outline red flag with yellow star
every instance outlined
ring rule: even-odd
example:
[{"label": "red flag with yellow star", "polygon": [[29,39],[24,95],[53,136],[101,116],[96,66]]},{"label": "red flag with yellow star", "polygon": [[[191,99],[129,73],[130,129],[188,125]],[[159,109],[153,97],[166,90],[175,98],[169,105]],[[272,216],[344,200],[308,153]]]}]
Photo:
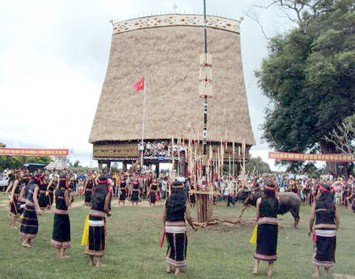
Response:
[{"label": "red flag with yellow star", "polygon": [[144,77],[140,80],[133,86],[134,90],[135,91],[139,91],[144,90]]}]

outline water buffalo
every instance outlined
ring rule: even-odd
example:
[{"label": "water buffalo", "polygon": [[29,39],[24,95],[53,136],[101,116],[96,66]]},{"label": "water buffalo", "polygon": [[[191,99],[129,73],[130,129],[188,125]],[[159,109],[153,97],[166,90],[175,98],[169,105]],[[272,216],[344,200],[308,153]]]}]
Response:
[{"label": "water buffalo", "polygon": [[[294,228],[297,228],[300,217],[299,216],[299,212],[301,201],[300,197],[296,194],[292,192],[280,192],[278,194],[280,198],[279,205],[278,214],[284,215],[286,213],[290,211],[294,219]],[[263,196],[264,193],[263,190],[250,191],[246,190],[242,190],[238,192],[236,199],[244,201],[244,206],[241,213],[239,219],[248,205],[256,206],[256,202],[258,198]]]}]

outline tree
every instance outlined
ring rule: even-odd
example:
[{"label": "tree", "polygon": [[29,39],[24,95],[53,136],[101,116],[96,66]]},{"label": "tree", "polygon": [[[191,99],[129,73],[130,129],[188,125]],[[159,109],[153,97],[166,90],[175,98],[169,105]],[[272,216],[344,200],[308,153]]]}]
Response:
[{"label": "tree", "polygon": [[76,160],[73,165],[73,167],[80,167],[80,161],[78,160]]},{"label": "tree", "polygon": [[51,157],[43,157],[23,156],[16,156],[0,155],[0,170],[9,169],[21,169],[25,163],[42,163],[46,165],[51,161]]},{"label": "tree", "polygon": [[70,161],[69,156],[55,156],[54,161],[55,162],[59,162],[67,166],[72,166],[72,165]]},{"label": "tree", "polygon": [[335,127],[329,134],[324,137],[326,141],[333,143],[336,147],[339,152],[346,154],[351,154],[355,159],[355,114],[347,118],[340,124]]},{"label": "tree", "polygon": [[262,161],[261,157],[256,157],[258,158],[249,158],[247,163],[246,164],[246,172],[249,173],[255,173],[253,174],[260,173],[270,173],[271,171],[269,166],[266,162]]},{"label": "tree", "polygon": [[355,34],[355,6],[353,0],[320,0],[316,1],[304,0],[275,0],[282,8],[295,10],[298,26],[284,35],[277,35],[269,41],[269,56],[263,60],[261,68],[256,74],[259,85],[263,92],[270,100],[270,104],[266,111],[266,117],[263,126],[263,137],[269,144],[273,148],[280,151],[336,153],[335,145],[331,142],[327,141],[323,138],[347,117],[355,114]]}]

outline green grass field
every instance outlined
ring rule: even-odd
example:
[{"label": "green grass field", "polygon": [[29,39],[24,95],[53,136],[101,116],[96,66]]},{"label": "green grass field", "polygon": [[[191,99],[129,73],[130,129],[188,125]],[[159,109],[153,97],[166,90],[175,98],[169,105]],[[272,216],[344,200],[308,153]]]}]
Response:
[{"label": "green grass field", "polygon": [[[159,241],[162,229],[162,202],[155,207],[117,207],[117,200],[113,200],[112,217],[107,219],[107,253],[104,257],[104,261],[107,266],[101,269],[88,266],[88,258],[84,253],[84,247],[80,246],[81,236],[85,219],[89,209],[85,207],[71,208],[70,212],[72,239],[72,247],[67,254],[72,258],[57,260],[55,250],[49,244],[51,238],[53,222],[53,213],[46,213],[39,217],[39,232],[32,249],[23,248],[18,238],[18,230],[8,227],[8,208],[6,204],[6,196],[0,196],[0,278],[24,278],[29,279],[42,278],[67,278],[174,278],[174,275],[165,273],[165,261],[166,243],[163,248],[159,248]],[[180,277],[185,278],[266,278],[267,263],[261,262],[260,275],[256,276],[251,275],[253,264],[253,253],[255,246],[249,244],[255,213],[255,208],[245,211],[241,224],[230,226],[220,224],[199,229],[196,233],[189,228],[189,240],[187,256],[188,266]],[[300,226],[298,230],[292,229],[293,220],[290,214],[279,217],[279,229],[278,258],[274,268],[274,278],[311,278],[312,268],[311,262],[312,252],[312,242],[307,236],[310,208],[302,205]],[[337,274],[355,275],[355,243],[354,239],[355,217],[350,210],[340,208],[339,212],[341,223],[337,236],[337,247],[336,258],[337,262],[332,271]],[[221,202],[214,209],[214,216],[231,220],[235,220],[239,215],[242,205],[227,208],[225,202]],[[193,208],[193,216],[197,215]]]}]

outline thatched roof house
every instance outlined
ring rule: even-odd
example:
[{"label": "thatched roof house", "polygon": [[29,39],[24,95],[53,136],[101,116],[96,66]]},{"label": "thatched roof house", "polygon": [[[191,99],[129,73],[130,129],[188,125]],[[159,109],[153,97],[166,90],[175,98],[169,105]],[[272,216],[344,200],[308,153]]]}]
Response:
[{"label": "thatched roof house", "polygon": [[[120,154],[119,147],[131,143],[137,144],[142,136],[142,116],[143,92],[133,92],[133,85],[144,76],[146,80],[146,102],[144,139],[157,140],[177,138],[187,138],[192,135],[202,139],[203,121],[203,99],[199,97],[199,54],[204,52],[203,15],[194,15],[167,14],[140,18],[114,23],[110,56],[106,76],[88,141],[94,145],[94,159],[112,159],[125,157],[129,155]],[[215,142],[225,141],[241,144],[243,139],[248,147],[255,144],[251,126],[244,82],[241,55],[239,22],[221,17],[208,16],[208,52],[213,56],[213,98],[208,100],[208,141]],[[109,150],[106,156],[99,148]]]}]

